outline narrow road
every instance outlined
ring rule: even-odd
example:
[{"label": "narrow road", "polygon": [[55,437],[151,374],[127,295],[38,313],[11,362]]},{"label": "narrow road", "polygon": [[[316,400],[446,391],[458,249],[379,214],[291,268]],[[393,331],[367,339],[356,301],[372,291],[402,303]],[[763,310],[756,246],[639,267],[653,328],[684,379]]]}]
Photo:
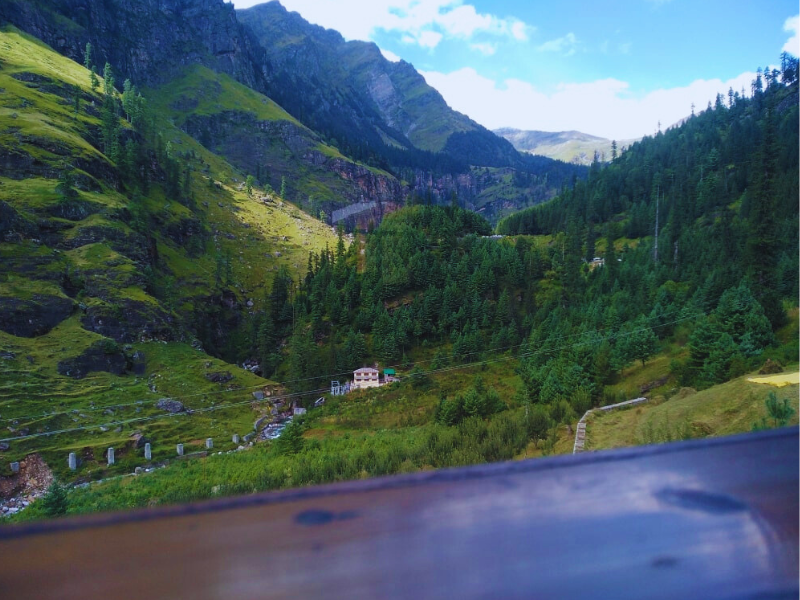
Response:
[{"label": "narrow road", "polygon": [[573,455],[585,451],[586,425],[586,418],[590,413],[598,411],[607,411],[622,407],[631,406],[645,402],[650,398],[640,397],[635,399],[629,400],[619,403],[588,410],[581,418],[577,424],[575,440],[573,448]]}]

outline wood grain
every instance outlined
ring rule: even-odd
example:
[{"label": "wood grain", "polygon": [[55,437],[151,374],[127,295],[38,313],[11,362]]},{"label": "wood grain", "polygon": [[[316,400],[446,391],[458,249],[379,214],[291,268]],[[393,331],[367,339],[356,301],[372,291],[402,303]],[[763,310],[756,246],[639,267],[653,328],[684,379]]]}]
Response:
[{"label": "wood grain", "polygon": [[70,599],[233,598],[735,598],[798,598],[798,431],[794,428],[743,436],[474,467],[240,497],[199,504],[0,528],[0,589],[4,598]]}]

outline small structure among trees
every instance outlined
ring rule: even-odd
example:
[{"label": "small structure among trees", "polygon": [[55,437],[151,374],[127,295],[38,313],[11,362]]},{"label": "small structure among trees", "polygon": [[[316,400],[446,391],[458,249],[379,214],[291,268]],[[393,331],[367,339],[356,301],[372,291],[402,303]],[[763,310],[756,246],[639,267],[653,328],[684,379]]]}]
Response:
[{"label": "small structure among trees", "polygon": [[358,389],[363,389],[380,386],[379,370],[371,367],[363,367],[354,371],[354,377],[353,388]]}]

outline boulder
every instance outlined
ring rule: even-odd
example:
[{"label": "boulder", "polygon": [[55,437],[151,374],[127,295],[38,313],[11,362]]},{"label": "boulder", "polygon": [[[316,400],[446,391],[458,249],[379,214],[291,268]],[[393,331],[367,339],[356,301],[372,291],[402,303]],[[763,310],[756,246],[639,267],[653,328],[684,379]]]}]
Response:
[{"label": "boulder", "polygon": [[156,408],[163,410],[170,413],[177,413],[185,411],[185,406],[180,402],[176,400],[169,398],[161,398],[156,404]]},{"label": "boulder", "polygon": [[60,374],[79,379],[84,377],[91,372],[103,371],[122,376],[128,369],[128,359],[116,343],[111,340],[102,340],[87,348],[81,355],[59,362],[57,367]]},{"label": "boulder", "polygon": [[24,298],[9,296],[0,296],[0,330],[19,337],[37,337],[45,334],[72,314],[74,307],[74,302],[70,298],[47,294],[34,294],[29,298]]},{"label": "boulder", "polygon": [[230,372],[226,371],[218,372],[207,373],[205,376],[210,382],[219,383],[226,383],[232,380],[233,376]]}]

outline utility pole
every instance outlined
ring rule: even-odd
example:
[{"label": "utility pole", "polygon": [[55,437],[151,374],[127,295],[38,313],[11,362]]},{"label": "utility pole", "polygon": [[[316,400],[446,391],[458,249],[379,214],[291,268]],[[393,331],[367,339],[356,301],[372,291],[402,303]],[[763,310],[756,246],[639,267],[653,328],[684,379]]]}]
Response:
[{"label": "utility pole", "polygon": [[659,205],[660,186],[657,187],[655,223],[655,231],[654,254],[654,262],[657,263],[658,261],[658,245],[659,223]]}]

